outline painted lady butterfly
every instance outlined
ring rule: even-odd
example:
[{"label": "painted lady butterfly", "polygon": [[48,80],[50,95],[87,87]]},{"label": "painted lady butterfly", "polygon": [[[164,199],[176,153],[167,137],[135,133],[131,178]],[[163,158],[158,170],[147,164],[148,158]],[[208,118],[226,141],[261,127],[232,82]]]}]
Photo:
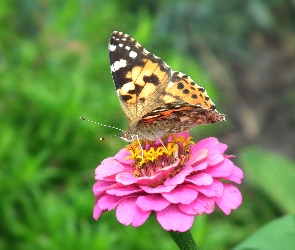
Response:
[{"label": "painted lady butterfly", "polygon": [[144,49],[137,41],[130,36],[121,32],[114,31],[110,37],[109,46],[109,55],[112,75],[118,97],[122,108],[127,118],[130,122],[128,128],[121,133],[120,138],[126,141],[132,141],[136,139],[150,140],[154,140],[169,134],[187,131],[198,125],[213,123],[217,121],[225,121],[225,117],[217,111],[213,102],[211,101],[204,88],[197,85],[189,76],[177,71],[173,71],[163,60]]}]

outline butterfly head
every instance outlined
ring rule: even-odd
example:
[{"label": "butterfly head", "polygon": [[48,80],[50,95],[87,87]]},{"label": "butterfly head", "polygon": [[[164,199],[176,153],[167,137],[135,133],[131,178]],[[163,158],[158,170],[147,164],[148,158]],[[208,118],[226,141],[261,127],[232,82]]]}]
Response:
[{"label": "butterfly head", "polygon": [[131,142],[137,139],[138,136],[135,134],[130,133],[127,131],[122,131],[118,136],[119,138],[127,142]]}]

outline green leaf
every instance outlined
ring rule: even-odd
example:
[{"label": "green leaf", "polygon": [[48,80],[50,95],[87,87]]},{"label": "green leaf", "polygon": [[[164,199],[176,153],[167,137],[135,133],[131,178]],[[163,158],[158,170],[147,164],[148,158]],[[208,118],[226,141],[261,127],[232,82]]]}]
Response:
[{"label": "green leaf", "polygon": [[243,169],[245,177],[245,180],[249,182],[254,186],[266,194],[283,210],[288,213],[295,213],[295,197],[294,192],[295,170],[295,163],[291,160],[283,156],[273,152],[267,151],[257,147],[249,147],[241,151],[241,157]]},{"label": "green leaf", "polygon": [[276,220],[269,223],[263,227],[250,237],[242,243],[232,250],[261,250],[278,249],[282,249],[287,250],[295,249],[295,215],[289,215]]}]

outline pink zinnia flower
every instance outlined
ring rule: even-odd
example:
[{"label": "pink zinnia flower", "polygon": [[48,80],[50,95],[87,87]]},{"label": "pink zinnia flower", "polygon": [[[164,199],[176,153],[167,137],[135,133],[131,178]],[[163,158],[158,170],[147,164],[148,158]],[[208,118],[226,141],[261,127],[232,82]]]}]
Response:
[{"label": "pink zinnia flower", "polygon": [[119,222],[125,225],[131,224],[135,227],[142,225],[154,210],[157,220],[164,229],[182,232],[189,230],[193,223],[195,215],[209,214],[213,212],[216,204],[227,215],[241,204],[242,198],[240,191],[231,182],[240,184],[244,173],[230,160],[233,156],[224,155],[227,145],[220,143],[217,139],[212,137],[204,139],[195,144],[191,140],[190,133],[186,132],[170,136],[161,142],[157,141],[152,143],[142,142],[140,146],[137,141],[119,151],[115,156],[106,159],[95,169],[95,177],[97,181],[94,185],[93,190],[95,196],[94,219],[98,219],[102,213],[116,208],[116,215]]}]

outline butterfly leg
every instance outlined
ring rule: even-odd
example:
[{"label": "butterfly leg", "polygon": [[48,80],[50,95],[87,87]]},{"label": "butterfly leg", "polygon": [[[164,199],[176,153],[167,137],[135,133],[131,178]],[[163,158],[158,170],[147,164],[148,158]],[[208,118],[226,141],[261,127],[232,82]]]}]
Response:
[{"label": "butterfly leg", "polygon": [[158,137],[157,134],[152,131],[152,132],[159,141],[161,144],[165,149],[168,154],[168,151],[163,142],[161,139],[161,138]]},{"label": "butterfly leg", "polygon": [[138,135],[137,133],[136,136],[138,142],[141,149],[142,155],[142,160],[144,158],[144,154],[143,149],[140,142]]}]

